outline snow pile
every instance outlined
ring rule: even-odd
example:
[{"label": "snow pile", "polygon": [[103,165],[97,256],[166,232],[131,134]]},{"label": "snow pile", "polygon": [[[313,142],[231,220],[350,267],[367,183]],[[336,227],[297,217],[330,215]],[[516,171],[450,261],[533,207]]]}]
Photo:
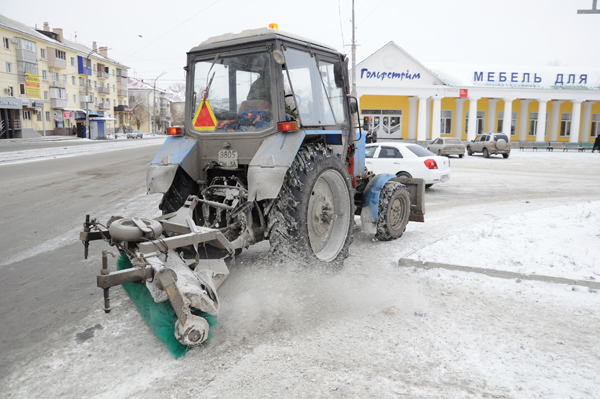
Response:
[{"label": "snow pile", "polygon": [[471,228],[450,232],[448,236],[412,253],[408,258],[414,260],[445,263],[463,266],[481,267],[527,274],[534,274],[585,280],[600,280],[600,215],[597,211],[600,207],[600,202],[587,202],[532,211],[501,218],[493,215],[485,215],[490,221]]}]

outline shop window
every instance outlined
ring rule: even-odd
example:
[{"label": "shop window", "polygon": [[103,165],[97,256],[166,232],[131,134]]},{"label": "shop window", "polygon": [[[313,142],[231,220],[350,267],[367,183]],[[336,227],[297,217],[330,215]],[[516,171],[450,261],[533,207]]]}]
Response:
[{"label": "shop window", "polygon": [[23,110],[23,120],[31,121],[32,119],[31,111],[29,110]]},{"label": "shop window", "polygon": [[453,111],[451,110],[442,110],[441,113],[440,134],[445,135],[451,135],[452,133],[452,123]]},{"label": "shop window", "polygon": [[[510,114],[512,114],[510,132],[511,130],[511,136],[516,136],[517,117],[518,113],[514,111]],[[497,132],[502,132],[504,119],[504,111],[499,111],[498,113]]]},{"label": "shop window", "polygon": [[591,128],[590,137],[598,137],[600,134],[600,114],[593,114]]},{"label": "shop window", "polygon": [[572,114],[570,113],[562,113],[561,115],[560,136],[563,137],[568,137],[570,136],[571,128],[571,124]]},{"label": "shop window", "polygon": [[[530,113],[529,126],[529,130],[528,135],[531,136],[536,136],[538,119],[538,113],[536,112],[532,112]],[[549,115],[550,114],[546,113],[546,117],[545,130],[544,135],[546,136],[548,132],[548,127]]]}]

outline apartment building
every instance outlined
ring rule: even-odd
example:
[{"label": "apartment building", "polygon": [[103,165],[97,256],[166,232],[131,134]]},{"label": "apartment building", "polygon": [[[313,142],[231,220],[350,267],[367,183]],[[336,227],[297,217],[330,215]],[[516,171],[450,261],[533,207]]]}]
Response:
[{"label": "apartment building", "polygon": [[128,126],[131,110],[128,106],[128,67],[110,58],[107,47],[98,47],[94,41],[91,48],[65,39],[61,28],[50,29],[49,23],[44,23],[43,28],[31,27],[0,14],[0,35],[2,42],[0,49],[0,139],[60,135],[76,135],[93,139],[105,137],[123,126]]}]

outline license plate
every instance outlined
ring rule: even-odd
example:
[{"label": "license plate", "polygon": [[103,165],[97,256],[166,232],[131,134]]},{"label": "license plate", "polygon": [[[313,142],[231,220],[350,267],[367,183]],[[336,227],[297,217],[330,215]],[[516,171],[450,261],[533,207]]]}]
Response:
[{"label": "license plate", "polygon": [[449,175],[442,175],[440,180],[441,182],[445,182],[449,180]]},{"label": "license plate", "polygon": [[223,167],[234,168],[238,168],[238,154],[236,150],[220,150],[218,154],[218,164]]}]

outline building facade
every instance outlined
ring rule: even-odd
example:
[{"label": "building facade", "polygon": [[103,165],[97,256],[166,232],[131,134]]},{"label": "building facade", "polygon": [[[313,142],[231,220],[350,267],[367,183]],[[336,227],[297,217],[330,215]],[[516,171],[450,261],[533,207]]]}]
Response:
[{"label": "building facade", "polygon": [[70,135],[77,134],[81,137],[102,138],[124,125],[129,125],[129,116],[131,111],[128,107],[127,66],[109,58],[107,47],[98,47],[94,41],[92,48],[64,39],[62,29],[56,28],[51,30],[47,22],[42,29],[29,27],[19,22],[0,15],[0,35],[2,42],[0,49],[0,139],[30,137],[45,135]]},{"label": "building facade", "polygon": [[390,42],[356,66],[356,83],[362,117],[367,119],[378,133],[378,139],[399,139],[432,140],[439,137],[455,137],[464,140],[472,140],[479,134],[486,132],[502,132],[508,135],[512,141],[552,141],[593,142],[600,133],[600,69],[552,66],[536,67],[440,64],[423,64],[394,43]]}]

